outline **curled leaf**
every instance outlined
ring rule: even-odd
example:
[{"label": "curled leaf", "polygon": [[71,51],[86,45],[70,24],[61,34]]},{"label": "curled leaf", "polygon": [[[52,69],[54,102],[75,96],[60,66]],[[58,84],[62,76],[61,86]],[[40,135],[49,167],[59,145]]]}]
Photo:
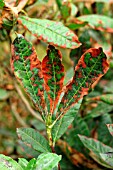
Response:
[{"label": "curled leaf", "polygon": [[60,51],[54,48],[56,47],[52,46],[49,46],[47,51],[47,55],[45,57],[42,62],[42,69],[44,80],[45,89],[48,95],[48,96],[50,103],[50,109],[51,113],[53,112],[56,107],[57,104],[60,96],[63,84],[64,76],[64,67],[61,62],[62,57]]}]

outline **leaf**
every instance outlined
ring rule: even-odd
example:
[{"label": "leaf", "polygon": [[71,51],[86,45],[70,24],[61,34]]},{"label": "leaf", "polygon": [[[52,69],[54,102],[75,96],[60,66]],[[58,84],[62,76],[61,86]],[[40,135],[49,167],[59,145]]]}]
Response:
[{"label": "leaf", "polygon": [[21,24],[39,39],[49,43],[49,44],[59,46],[63,48],[76,48],[80,46],[82,44],[78,41],[78,37],[70,30],[61,23],[59,22],[52,21],[45,19],[39,19],[31,18],[23,16],[18,19],[18,20],[20,24]]},{"label": "leaf", "polygon": [[52,133],[53,142],[55,143],[60,137],[64,134],[68,127],[72,122],[76,116],[79,110],[81,103],[81,101],[79,101],[76,105],[69,110],[68,111],[61,119],[57,121],[55,125],[53,126]]},{"label": "leaf", "polygon": [[101,100],[108,104],[109,104],[113,105],[113,94],[108,94],[104,95],[101,95],[100,98]]},{"label": "leaf", "polygon": [[89,119],[87,118],[91,119],[89,118],[95,118],[99,116],[105,114],[103,113],[108,113],[112,111],[113,110],[113,106],[102,102],[98,102],[98,103],[97,107],[96,107],[89,112],[86,116],[85,119]]},{"label": "leaf", "polygon": [[23,170],[23,168],[15,161],[10,157],[0,154],[0,170]]},{"label": "leaf", "polygon": [[61,160],[61,156],[56,155],[58,154],[52,153],[48,153],[46,154],[42,154],[38,157],[36,165],[36,169],[39,170],[51,170],[59,164],[57,163]]},{"label": "leaf", "polygon": [[[113,148],[109,147],[110,146],[105,145],[99,141],[95,139],[86,137],[81,135],[78,135],[80,139],[86,148],[87,148],[92,152],[94,153],[93,157],[95,159],[97,159],[95,160],[106,167],[107,167],[111,168],[108,166],[107,165],[101,158],[100,154],[104,154],[109,152],[113,152]],[[94,157],[95,154],[97,156]]]},{"label": "leaf", "polygon": [[111,151],[110,153],[102,154],[100,154],[100,155],[105,162],[112,167],[113,167],[113,153]]},{"label": "leaf", "polygon": [[108,129],[111,135],[113,136],[113,124],[107,124]]},{"label": "leaf", "polygon": [[81,134],[86,136],[90,136],[90,132],[87,124],[81,116],[79,113],[75,118],[73,124],[73,125],[75,129],[75,135],[78,134],[76,135]]},{"label": "leaf", "polygon": [[0,0],[0,9],[2,9],[3,8],[5,4],[4,0]]},{"label": "leaf", "polygon": [[94,14],[90,14],[92,15],[87,15],[81,16],[77,18],[78,20],[88,22],[91,27],[93,26],[95,29],[102,31],[106,31],[110,33],[113,33],[113,19],[107,16],[100,15]]},{"label": "leaf", "polygon": [[68,109],[79,101],[83,96],[88,94],[89,89],[93,87],[94,83],[96,82],[107,72],[108,68],[107,58],[101,48],[97,49],[93,48],[91,48],[85,52],[82,56],[78,62],[78,63],[75,68],[75,72],[74,76],[70,82],[70,83],[67,84],[64,91],[65,93],[63,97],[59,106],[58,112],[63,113],[65,113]]},{"label": "leaf", "polygon": [[21,140],[27,144],[30,144],[33,148],[34,149],[40,152],[51,152],[51,150],[47,140],[39,133],[35,130],[31,128],[19,128],[17,129],[17,133],[19,137],[20,139],[21,137]]},{"label": "leaf", "polygon": [[9,96],[8,90],[7,92],[5,89],[0,88],[0,100],[4,100],[8,98]]},{"label": "leaf", "polygon": [[41,62],[38,60],[36,52],[34,48],[31,43],[28,42],[24,37],[19,34],[15,40],[14,41],[11,47],[12,52],[11,65],[13,71],[16,77],[19,81],[24,87],[24,88],[33,101],[38,107],[39,111],[44,112],[43,110],[44,106],[43,89],[43,79],[41,69]]},{"label": "leaf", "polygon": [[32,159],[31,159],[27,165],[28,166],[24,169],[27,170],[36,170],[36,159],[34,158]]},{"label": "leaf", "polygon": [[52,46],[49,45],[47,52],[47,54],[43,60],[42,63],[42,71],[44,79],[44,83],[46,92],[47,92],[50,103],[50,110],[52,114],[55,109],[57,104],[60,96],[61,95],[61,91],[63,86],[64,74],[64,67],[61,62],[62,58],[60,51],[54,48],[56,47]]},{"label": "leaf", "polygon": [[24,158],[17,158],[19,159],[18,163],[24,170],[26,168],[28,163],[30,163]]},{"label": "leaf", "polygon": [[98,136],[98,140],[102,142],[107,145],[108,143],[110,147],[111,145],[112,147],[113,143],[112,137],[108,132],[108,130],[106,126],[105,125],[109,123],[109,124],[112,123],[112,120],[109,113],[105,113],[99,117],[98,120],[98,125],[97,130]]},{"label": "leaf", "polygon": [[27,158],[29,158],[30,156],[30,158],[34,157],[38,157],[38,156],[40,153],[33,149],[30,145],[26,145],[25,143],[20,140],[18,140],[18,142],[20,146],[18,148],[18,153],[23,156]]}]

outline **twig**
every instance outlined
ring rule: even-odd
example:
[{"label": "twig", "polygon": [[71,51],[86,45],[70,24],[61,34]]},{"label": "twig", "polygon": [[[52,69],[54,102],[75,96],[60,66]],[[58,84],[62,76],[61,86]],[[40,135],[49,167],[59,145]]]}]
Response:
[{"label": "twig", "polygon": [[28,0],[21,0],[18,6],[17,7],[17,11],[19,12],[25,7],[28,2]]},{"label": "twig", "polygon": [[29,112],[37,119],[42,122],[43,122],[43,121],[40,115],[34,111],[31,107],[29,103],[23,94],[19,87],[17,83],[15,82],[14,84],[16,89],[18,93],[25,105]]},{"label": "twig", "polygon": [[28,126],[23,120],[20,116],[16,109],[16,105],[15,104],[11,104],[11,109],[13,113],[13,114],[17,120],[23,127],[27,127]]}]

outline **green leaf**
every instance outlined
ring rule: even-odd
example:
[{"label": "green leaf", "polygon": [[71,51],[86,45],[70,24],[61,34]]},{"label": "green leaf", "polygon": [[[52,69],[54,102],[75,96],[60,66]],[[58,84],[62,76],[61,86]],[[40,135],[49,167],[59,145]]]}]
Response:
[{"label": "green leaf", "polygon": [[30,158],[33,157],[38,157],[40,153],[41,152],[38,152],[31,147],[30,145],[26,145],[25,143],[20,140],[18,140],[18,142],[20,146],[18,148],[18,153],[23,156],[27,158],[30,157]]},{"label": "green leaf", "polygon": [[90,111],[92,112],[90,112],[86,115],[85,119],[89,119],[87,118],[91,119],[89,118],[95,118],[99,116],[105,114],[103,113],[108,113],[112,111],[113,110],[113,106],[99,101],[97,107],[95,107],[95,108]]},{"label": "green leaf", "polygon": [[58,154],[52,153],[48,153],[46,154],[42,154],[38,157],[36,165],[36,169],[39,170],[51,170],[59,164],[57,163],[61,160],[61,156],[56,155]]},{"label": "green leaf", "polygon": [[107,124],[108,129],[111,135],[113,136],[113,124]]},{"label": "green leaf", "polygon": [[62,58],[60,51],[54,48],[56,47],[52,46],[49,45],[47,52],[47,54],[44,58],[42,62],[42,71],[44,79],[44,83],[45,89],[47,93],[50,103],[50,112],[53,113],[59,100],[61,93],[63,85],[64,77],[64,67],[61,62]]},{"label": "green leaf", "polygon": [[100,154],[100,155],[105,162],[112,167],[113,167],[113,153],[107,153],[105,154]]},{"label": "green leaf", "polygon": [[5,4],[4,0],[0,0],[0,9],[2,9],[3,8]]},{"label": "green leaf", "polygon": [[63,115],[61,119],[56,122],[52,129],[52,136],[54,144],[63,134],[64,134],[68,127],[72,122],[76,116],[79,110],[81,103],[81,101],[79,101],[74,107],[70,108],[71,109],[67,111],[67,112],[64,116]]},{"label": "green leaf", "polygon": [[8,98],[9,97],[9,93],[4,89],[0,88],[0,100],[4,100]]},{"label": "green leaf", "polygon": [[20,24],[21,24],[33,34],[39,38],[37,39],[43,40],[51,44],[59,46],[65,48],[76,48],[80,46],[81,44],[78,40],[77,36],[70,30],[61,23],[59,22],[52,21],[45,19],[39,19],[31,18],[24,16],[23,16],[18,19],[18,20]]},{"label": "green leaf", "polygon": [[109,104],[113,105],[113,94],[108,94],[104,95],[101,95],[100,98],[101,100],[108,104]]},{"label": "green leaf", "polygon": [[24,170],[26,168],[28,163],[30,163],[24,158],[19,158],[18,161],[19,159],[18,163]]},{"label": "green leaf", "polygon": [[75,72],[74,76],[70,82],[70,83],[67,84],[64,90],[64,95],[59,106],[58,112],[61,114],[61,113],[65,113],[68,109],[79,101],[83,96],[88,94],[89,89],[93,87],[94,83],[96,82],[107,72],[108,68],[107,58],[104,52],[103,52],[102,48],[97,49],[93,48],[91,48],[88,50],[82,55],[75,68]]},{"label": "green leaf", "polygon": [[24,169],[27,170],[36,170],[36,159],[34,158],[32,159],[31,159],[27,165],[28,166]]},{"label": "green leaf", "polygon": [[34,149],[38,151],[43,153],[44,151],[44,153],[47,152],[51,152],[51,150],[47,140],[38,132],[35,130],[31,128],[19,128],[17,129],[17,133],[19,137],[20,139],[21,137],[21,140],[27,144],[30,144],[33,148]]},{"label": "green leaf", "polygon": [[77,19],[83,21],[87,22],[91,25],[89,26],[92,26],[96,29],[103,31],[107,31],[108,32],[113,33],[113,19],[109,17],[101,15],[93,14],[89,15],[86,15],[78,17]]},{"label": "green leaf", "polygon": [[86,137],[87,136],[78,135],[80,139],[86,148],[87,148],[94,154],[90,154],[91,157],[99,163],[106,167],[111,168],[109,165],[107,165],[105,161],[103,161],[100,155],[101,154],[105,154],[109,152],[113,152],[113,148],[109,147],[110,146],[105,145],[99,141],[95,139]]},{"label": "green leaf", "polygon": [[76,135],[81,134],[86,136],[90,136],[90,132],[87,124],[81,116],[79,113],[75,118],[73,124],[73,125],[75,129],[75,135],[78,134]]},{"label": "green leaf", "polygon": [[45,107],[44,104],[43,79],[41,69],[41,63],[37,57],[36,51],[35,50],[31,43],[26,40],[20,33],[14,41],[11,47],[12,52],[11,65],[13,71],[16,77],[19,81],[24,87],[24,88],[33,101],[38,107],[39,111],[44,112],[43,108]]},{"label": "green leaf", "polygon": [[15,161],[11,158],[7,156],[0,154],[0,170],[23,170],[23,168]]},{"label": "green leaf", "polygon": [[112,123],[112,118],[111,120],[110,114],[106,113],[105,113],[99,117],[98,120],[99,123],[97,129],[98,136],[98,140],[102,142],[107,145],[108,143],[110,147],[111,145],[112,147],[113,143],[112,137],[108,132],[108,128],[107,130],[106,124],[108,124]]}]

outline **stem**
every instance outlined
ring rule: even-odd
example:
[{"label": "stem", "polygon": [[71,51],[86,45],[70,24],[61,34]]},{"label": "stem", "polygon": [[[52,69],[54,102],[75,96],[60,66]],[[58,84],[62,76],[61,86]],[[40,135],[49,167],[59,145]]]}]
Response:
[{"label": "stem", "polygon": [[[51,122],[52,118],[52,115],[50,114],[48,114],[46,122],[46,129],[49,143],[50,147],[51,147],[52,153],[57,153],[55,151],[53,142],[52,137],[52,126],[53,128],[52,124],[52,120]],[[59,163],[58,166],[58,170],[61,170],[60,165]]]}]

